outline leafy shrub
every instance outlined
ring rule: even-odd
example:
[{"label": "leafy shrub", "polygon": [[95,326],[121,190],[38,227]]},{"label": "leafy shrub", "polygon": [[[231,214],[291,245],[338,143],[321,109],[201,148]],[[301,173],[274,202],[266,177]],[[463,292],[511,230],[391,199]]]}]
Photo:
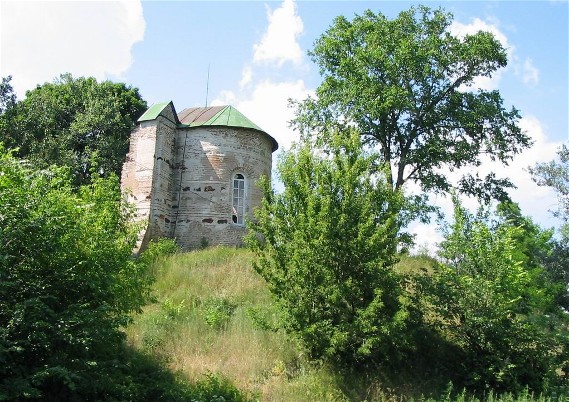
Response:
[{"label": "leafy shrub", "polygon": [[101,174],[106,177],[112,174],[120,176],[125,157],[129,148],[129,136],[138,119],[148,107],[137,88],[131,88],[122,83],[116,83],[108,81],[98,82],[94,77],[83,77],[75,78],[68,74],[63,74],[52,83],[44,83],[27,92],[24,99],[14,104],[4,113],[0,114],[0,140],[4,141],[7,147],[18,147],[15,154],[31,161],[36,166],[42,169],[54,165],[68,167],[74,185],[88,184],[96,177]]},{"label": "leafy shrub", "polygon": [[216,329],[219,329],[225,327],[231,318],[235,309],[238,306],[225,298],[213,297],[206,300],[202,306],[204,313],[204,319],[206,323]]},{"label": "leafy shrub", "polygon": [[269,331],[276,331],[283,326],[282,325],[280,317],[275,317],[275,314],[265,307],[255,306],[251,306],[246,309],[246,314],[252,321],[254,325],[257,329]]},{"label": "leafy shrub", "polygon": [[375,157],[363,154],[357,133],[350,133],[348,141],[336,135],[334,143],[317,155],[316,150],[308,142],[283,155],[278,168],[285,190],[280,194],[275,193],[266,179],[263,183],[264,198],[246,242],[258,256],[253,268],[267,281],[270,290],[283,308],[287,328],[299,335],[312,357],[323,358],[347,365],[381,360],[394,353],[399,342],[404,341],[407,313],[398,277],[393,269],[401,239],[399,234],[400,222],[399,208],[404,206],[403,196],[389,187],[382,173],[374,170],[378,162]]},{"label": "leafy shrub", "polygon": [[116,356],[125,336],[119,329],[130,321],[131,313],[139,311],[149,298],[150,280],[131,257],[137,235],[129,223],[129,210],[121,196],[118,178],[114,176],[104,179],[94,175],[91,184],[76,189],[66,169],[35,171],[25,162],[16,159],[0,145],[0,298],[0,399],[84,400],[93,398],[106,387],[106,379],[116,366]]},{"label": "leafy shrub", "polygon": [[139,263],[146,267],[150,267],[159,259],[166,256],[170,255],[175,254],[180,251],[180,247],[176,243],[174,239],[160,238],[156,240],[151,240],[148,244],[146,249],[142,252],[138,259]]},{"label": "leafy shrub", "polygon": [[241,391],[233,385],[230,381],[225,378],[215,374],[209,373],[206,377],[206,379],[198,382],[194,387],[193,394],[191,400],[193,402],[248,402],[250,399]]},{"label": "leafy shrub", "polygon": [[185,310],[185,300],[182,300],[177,304],[170,299],[165,299],[162,303],[162,308],[168,318],[173,319],[180,317]]},{"label": "leafy shrub", "polygon": [[424,277],[424,310],[431,312],[425,316],[430,326],[440,332],[443,337],[461,349],[461,355],[454,358],[460,359],[465,385],[472,389],[484,390],[490,388],[499,392],[510,391],[519,391],[526,387],[539,392],[562,381],[557,371],[567,364],[569,353],[567,338],[567,316],[556,303],[555,292],[548,289],[557,285],[544,280],[543,270],[539,267],[528,265],[526,256],[518,250],[519,227],[508,225],[490,226],[483,217],[470,216],[455,199],[455,221],[441,246],[444,263],[439,264],[433,275]]}]

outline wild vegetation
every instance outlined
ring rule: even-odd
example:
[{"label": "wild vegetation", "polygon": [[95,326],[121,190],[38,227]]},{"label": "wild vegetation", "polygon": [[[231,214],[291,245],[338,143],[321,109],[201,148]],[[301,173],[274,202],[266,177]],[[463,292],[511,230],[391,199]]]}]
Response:
[{"label": "wild vegetation", "polygon": [[379,173],[370,172],[370,158],[363,154],[359,138],[334,136],[324,152],[316,152],[309,143],[290,151],[281,161],[278,169],[285,187],[283,193],[275,193],[265,182],[265,199],[252,224],[248,243],[256,255],[253,268],[266,280],[285,316],[284,327],[297,336],[311,357],[351,371],[392,371],[400,373],[417,364],[416,373],[423,379],[431,376],[428,362],[436,362],[436,375],[476,393],[489,389],[499,391],[519,391],[526,388],[539,393],[566,384],[565,373],[569,364],[568,318],[562,302],[567,296],[566,284],[551,265],[553,254],[568,248],[552,241],[552,232],[543,230],[522,215],[515,204],[503,203],[496,213],[484,207],[474,216],[463,209],[456,197],[454,222],[447,228],[444,242],[440,246],[440,254],[425,274],[397,271],[394,267],[401,254],[398,248],[403,245],[399,233],[400,206],[405,206],[404,196],[395,202],[391,189]]},{"label": "wild vegetation", "polygon": [[[265,198],[249,224],[248,250],[217,248],[181,254],[171,239],[153,243],[140,257],[132,254],[138,228],[130,222],[131,212],[121,195],[117,176],[126,152],[128,134],[146,105],[135,89],[119,84],[63,75],[53,83],[40,85],[18,102],[6,76],[0,84],[0,400],[273,401],[389,401],[393,400],[498,401],[565,401],[569,392],[569,248],[566,228],[557,236],[533,223],[507,196],[508,178],[465,176],[454,184],[439,169],[480,165],[482,153],[505,163],[531,143],[518,126],[519,111],[505,110],[499,92],[472,89],[476,77],[490,76],[507,62],[505,50],[491,34],[482,32],[459,38],[450,35],[451,14],[418,6],[392,20],[369,11],[351,21],[339,16],[310,53],[324,76],[316,98],[297,103],[294,124],[302,135],[301,141],[282,155],[277,171],[285,191],[275,192],[268,180],[261,182]],[[435,207],[428,202],[428,191],[452,195],[456,206],[437,256],[408,256],[413,238],[404,230],[415,219],[427,220]],[[568,220],[568,148],[561,147],[558,160],[532,168],[537,183],[555,188],[561,200],[558,216]],[[476,213],[465,210],[459,200],[462,194],[477,196],[481,203]],[[425,193],[411,196],[406,191],[406,182],[417,182]]]},{"label": "wild vegetation", "polygon": [[38,170],[31,168],[28,162],[17,159],[0,145],[0,294],[0,401],[68,401],[183,400],[208,401],[219,395],[238,401],[241,393],[230,384],[213,377],[194,384],[184,383],[166,370],[155,358],[127,347],[123,329],[131,320],[134,313],[151,300],[149,268],[156,256],[173,249],[162,245],[153,247],[139,259],[133,259],[132,251],[136,241],[136,229],[130,222],[129,208],[125,204],[115,175],[105,179],[93,174],[91,184],[75,188],[72,174],[65,168]]},{"label": "wild vegetation", "polygon": [[507,189],[513,187],[509,179],[496,177],[494,173],[481,177],[472,174],[472,170],[464,171],[461,179],[453,184],[440,168],[451,170],[480,166],[482,154],[506,164],[517,153],[531,145],[530,139],[518,126],[520,114],[516,107],[506,111],[499,91],[478,89],[474,85],[477,78],[490,77],[507,63],[506,51],[492,33],[482,31],[462,37],[452,35],[450,31],[453,15],[441,9],[433,10],[423,5],[401,12],[394,20],[368,10],[349,21],[343,16],[337,17],[327,31],[318,38],[309,54],[320,69],[323,81],[316,90],[316,99],[310,98],[296,104],[296,116],[292,125],[308,140],[322,146],[336,132],[349,134],[349,126],[358,131],[367,147],[380,155],[380,167],[394,190],[402,189],[409,182],[417,182],[424,191],[448,193],[451,189],[486,200],[507,198]]},{"label": "wild vegetation", "polygon": [[[274,401],[433,401],[564,401],[563,389],[551,387],[548,398],[524,389],[515,394],[486,390],[479,395],[465,390],[458,384],[449,385],[448,368],[430,359],[435,353],[428,358],[405,362],[399,366],[360,370],[349,370],[323,360],[311,358],[298,336],[285,330],[286,316],[270,292],[265,282],[251,267],[256,256],[248,250],[228,248],[210,248],[205,250],[177,254],[159,259],[152,267],[156,280],[153,286],[156,302],[145,307],[126,330],[129,344],[135,349],[158,356],[161,362],[179,375],[191,381],[203,380],[212,375],[234,384],[249,400]],[[422,275],[424,271],[433,272],[437,260],[427,256],[403,256],[393,269],[398,273]],[[425,349],[437,349],[438,357],[456,358],[454,346],[427,344],[432,338],[425,341]]]},{"label": "wild vegetation", "polygon": [[[492,175],[480,179],[467,173],[454,183],[440,171],[480,165],[482,154],[505,163],[531,142],[518,126],[519,112],[514,108],[505,111],[500,93],[473,88],[476,77],[490,76],[507,62],[505,50],[493,35],[483,32],[456,38],[448,32],[453,15],[421,6],[402,12],[393,21],[368,11],[350,21],[340,16],[316,42],[310,54],[324,77],[313,98],[297,103],[294,125],[302,134],[300,143],[281,159],[277,171],[286,189],[278,194],[264,182],[265,199],[256,213],[248,243],[257,256],[254,266],[284,310],[287,328],[298,336],[312,357],[354,370],[369,369],[401,371],[401,366],[426,358],[434,362],[450,381],[477,393],[488,389],[517,391],[526,387],[537,393],[565,383],[568,368],[567,315],[561,300],[567,296],[566,285],[550,262],[562,256],[565,246],[551,240],[552,232],[543,231],[518,212],[507,196],[510,180]],[[398,275],[393,268],[400,252],[407,246],[405,228],[412,219],[425,218],[437,208],[428,203],[428,192],[452,194],[456,213],[441,247],[439,259],[428,275]],[[566,199],[566,167],[554,164],[536,166],[535,173],[544,184],[552,185]],[[460,206],[459,195],[476,196],[482,203],[477,216],[472,216]],[[410,197],[404,185],[413,180],[426,192]],[[503,202],[496,212],[489,206],[494,199]]]},{"label": "wild vegetation", "polygon": [[132,250],[137,239],[121,196],[117,178],[103,179],[94,176],[91,184],[74,190],[69,170],[63,168],[41,171],[33,169],[26,162],[15,158],[0,146],[0,280],[0,347],[1,398],[6,399],[57,399],[99,398],[106,392],[112,393],[112,372],[121,369],[122,363],[115,362],[113,355],[117,352],[123,337],[120,327],[126,325],[132,314],[148,301],[150,283],[141,266],[132,260]]},{"label": "wild vegetation", "polygon": [[285,187],[283,194],[277,194],[264,182],[266,197],[256,216],[258,221],[252,225],[248,243],[259,258],[253,263],[287,313],[286,325],[302,339],[311,356],[317,358],[325,357],[347,366],[364,363],[370,359],[385,359],[398,349],[397,342],[406,338],[402,336],[407,330],[405,317],[409,314],[404,295],[392,268],[398,255],[400,218],[398,211],[404,208],[404,199],[382,179],[376,180],[371,168],[375,161],[373,156],[362,156],[360,138],[356,133],[345,142],[338,135],[330,149],[330,158],[318,158],[308,145],[286,154],[279,165],[280,178]]}]

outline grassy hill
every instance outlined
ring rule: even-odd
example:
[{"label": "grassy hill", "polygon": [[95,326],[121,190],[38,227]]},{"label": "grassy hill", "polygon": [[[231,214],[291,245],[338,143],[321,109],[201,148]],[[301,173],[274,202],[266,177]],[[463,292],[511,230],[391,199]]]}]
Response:
[{"label": "grassy hill", "polygon": [[[371,373],[365,376],[343,375],[322,364],[309,361],[294,338],[279,329],[279,310],[273,303],[264,282],[251,268],[252,254],[246,250],[229,248],[211,248],[205,250],[178,254],[158,260],[154,266],[156,303],[147,306],[144,310],[126,330],[130,345],[135,349],[155,356],[173,371],[192,382],[199,381],[212,374],[227,379],[253,400],[270,401],[394,401],[420,399],[423,392],[437,392],[442,384],[424,384],[411,373],[403,373],[404,381],[396,385],[380,373]],[[399,269],[417,269],[428,264],[428,260],[410,257],[399,263]],[[529,396],[516,399],[505,397],[504,401],[533,401]],[[455,400],[469,400],[459,395]],[[497,400],[490,397],[488,401]]]},{"label": "grassy hill", "polygon": [[314,367],[305,359],[301,350],[293,339],[277,329],[279,315],[263,282],[251,268],[252,255],[247,250],[227,248],[212,248],[206,250],[174,255],[158,262],[154,267],[157,280],[155,286],[157,302],[147,307],[144,311],[127,330],[128,338],[132,346],[160,357],[172,370],[181,372],[192,381],[202,380],[206,373],[221,374],[245,392],[264,401],[345,400],[333,374],[323,367]]}]

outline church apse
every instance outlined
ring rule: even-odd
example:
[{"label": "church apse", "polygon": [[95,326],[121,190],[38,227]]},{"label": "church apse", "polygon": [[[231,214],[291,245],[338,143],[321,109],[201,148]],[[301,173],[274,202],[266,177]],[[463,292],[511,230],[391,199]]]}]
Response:
[{"label": "church apse", "polygon": [[256,184],[260,176],[271,176],[272,154],[279,146],[274,139],[231,106],[221,106],[186,109],[177,114],[171,101],[154,105],[138,120],[139,124],[131,135],[129,152],[123,168],[121,184],[136,209],[136,218],[143,226],[139,240],[139,248],[143,250],[150,240],[162,237],[174,238],[183,249],[194,249],[204,244],[215,245],[242,246],[246,232],[245,221],[262,200],[262,193]]}]

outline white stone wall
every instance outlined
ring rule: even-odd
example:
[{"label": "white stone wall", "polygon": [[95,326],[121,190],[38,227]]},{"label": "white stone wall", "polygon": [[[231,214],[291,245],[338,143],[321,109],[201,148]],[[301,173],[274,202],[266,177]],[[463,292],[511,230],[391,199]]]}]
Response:
[{"label": "white stone wall", "polygon": [[143,224],[139,238],[139,243],[136,248],[139,248],[148,230],[148,224],[150,213],[153,178],[154,174],[156,135],[158,121],[143,122],[131,134],[129,151],[122,171],[121,184],[123,190],[127,192],[127,200],[135,205],[135,220]]},{"label": "white stone wall", "polygon": [[154,155],[155,163],[154,161],[153,184],[151,198],[151,204],[149,218],[148,235],[148,239],[154,239],[158,237],[172,237],[172,204],[175,197],[174,179],[172,173],[172,167],[175,163],[176,158],[175,149],[176,125],[171,121],[159,115],[158,120],[156,140]]}]

